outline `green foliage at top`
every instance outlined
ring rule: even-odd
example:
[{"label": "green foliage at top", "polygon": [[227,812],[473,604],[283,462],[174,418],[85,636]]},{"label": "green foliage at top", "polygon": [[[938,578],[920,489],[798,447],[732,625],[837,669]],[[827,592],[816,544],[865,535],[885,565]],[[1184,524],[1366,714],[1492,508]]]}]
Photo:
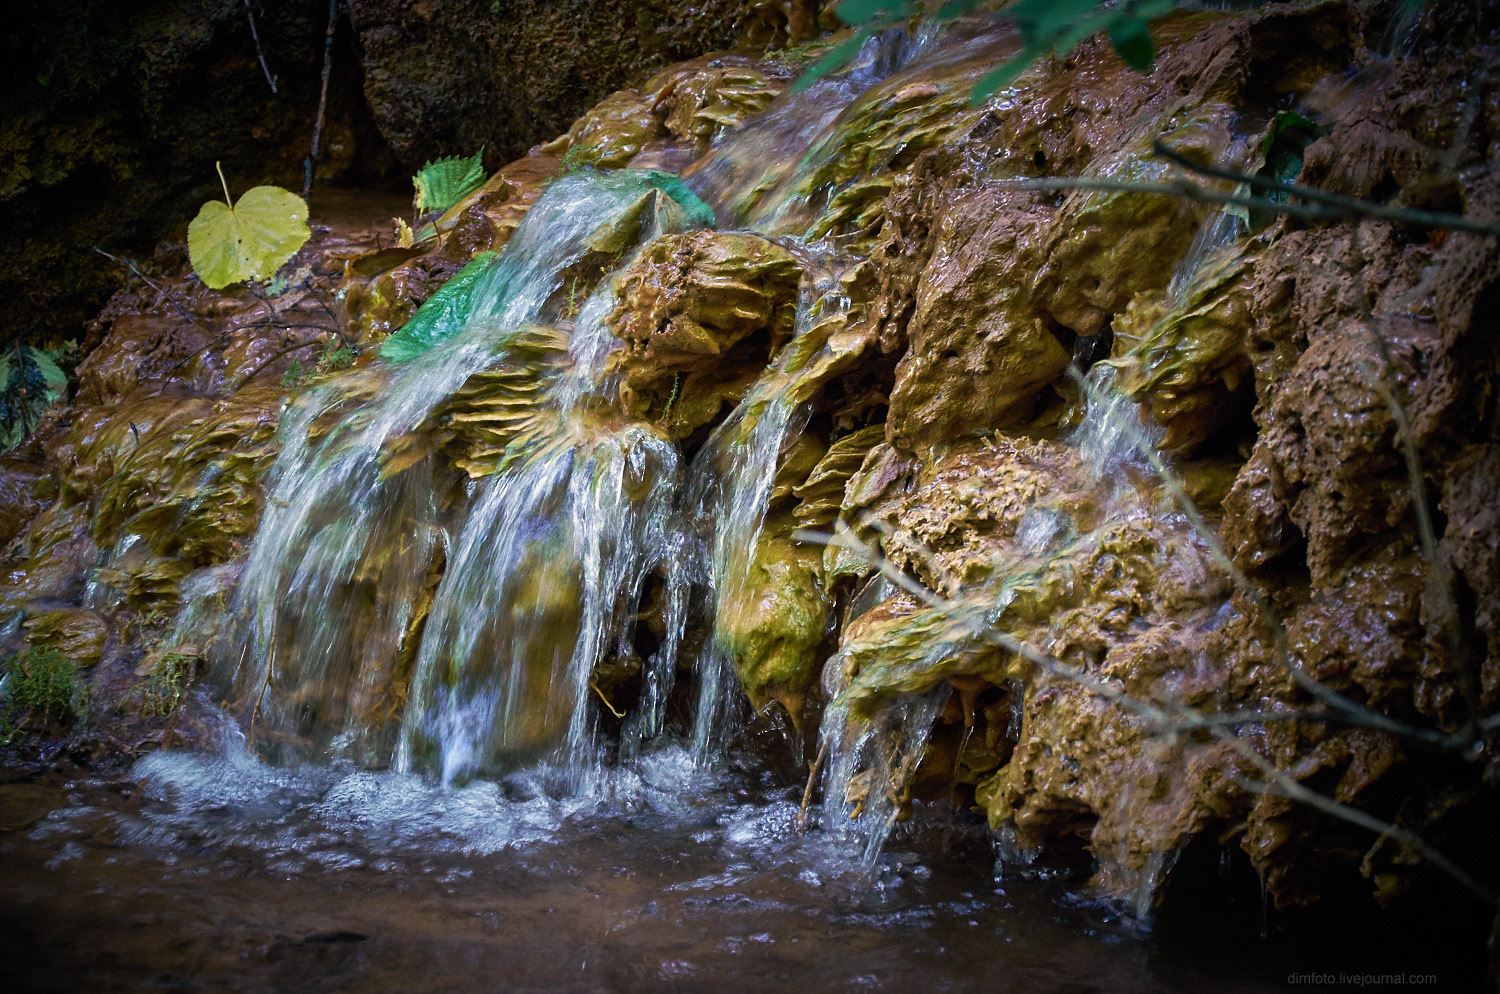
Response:
[{"label": "green foliage at top", "polygon": [[66,347],[54,350],[40,349],[18,344],[0,355],[0,450],[9,450],[29,437],[46,411],[61,395],[66,386],[67,376],[56,362],[67,351]]},{"label": "green foliage at top", "polygon": [[424,303],[407,323],[384,342],[380,351],[381,358],[393,362],[405,362],[419,355],[432,345],[446,337],[466,321],[472,304],[473,288],[498,253],[485,251],[479,253]]},{"label": "green foliage at top", "polygon": [[188,241],[190,260],[194,270],[206,286],[216,290],[243,280],[269,280],[310,238],[307,204],[299,196],[279,187],[259,186],[247,191],[236,204],[232,199],[220,168],[219,175],[224,186],[225,202],[208,201],[189,226]]},{"label": "green foliage at top", "polygon": [[[1144,72],[1153,64],[1155,51],[1148,23],[1172,10],[1175,0],[1131,0],[1110,4],[1105,0],[1021,0],[987,16],[1015,23],[1024,47],[1017,55],[981,78],[971,93],[970,104],[978,104],[995,91],[1013,82],[1034,61],[1048,55],[1065,55],[1083,41],[1103,31],[1120,57],[1131,68]],[[836,7],[839,18],[858,29],[851,37],[828,52],[799,78],[797,88],[806,88],[818,79],[845,66],[876,33],[904,23],[922,11],[930,11],[938,21],[950,21],[976,10],[979,0],[948,0],[938,3],[915,0],[845,0]]]},{"label": "green foliage at top", "polygon": [[33,647],[24,655],[7,657],[0,667],[0,743],[9,743],[16,733],[28,728],[43,730],[55,721],[76,721],[86,717],[88,706],[88,690],[82,681],[76,664],[52,647]]},{"label": "green foliage at top", "polygon": [[453,156],[427,162],[413,177],[416,207],[419,213],[434,210],[445,211],[483,185],[487,179],[482,162],[483,148],[472,157]]}]

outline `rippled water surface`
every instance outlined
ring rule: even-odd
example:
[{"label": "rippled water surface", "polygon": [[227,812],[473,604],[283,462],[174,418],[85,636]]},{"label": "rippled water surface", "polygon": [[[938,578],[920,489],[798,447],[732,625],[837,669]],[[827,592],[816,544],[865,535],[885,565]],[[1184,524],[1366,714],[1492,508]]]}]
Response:
[{"label": "rippled water surface", "polygon": [[333,769],[287,770],[196,754],[158,754],[139,763],[129,780],[14,783],[0,787],[0,914],[13,990],[374,991],[683,991],[728,990],[1264,991],[1285,986],[1248,920],[1223,920],[1212,947],[1178,927],[1145,934],[1100,909],[1073,901],[1062,881],[991,876],[992,844],[980,824],[927,808],[894,835],[875,882],[851,878],[821,833],[795,830],[800,788],[763,773],[696,771],[685,751],[670,748],[603,775],[582,796],[552,797],[545,769],[449,790],[414,776]]}]

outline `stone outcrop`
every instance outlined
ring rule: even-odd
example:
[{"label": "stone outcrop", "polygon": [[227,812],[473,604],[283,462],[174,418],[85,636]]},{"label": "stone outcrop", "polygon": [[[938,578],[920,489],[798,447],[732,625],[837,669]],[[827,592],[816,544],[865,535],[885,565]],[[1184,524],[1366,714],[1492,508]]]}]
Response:
[{"label": "stone outcrop", "polygon": [[523,154],[531,146],[568,129],[578,117],[630,117],[622,100],[589,110],[602,96],[639,82],[668,64],[739,44],[758,49],[796,45],[815,34],[816,3],[804,0],[775,3],[728,0],[689,5],[660,0],[601,3],[553,3],[542,0],[453,0],[412,4],[394,0],[350,0],[349,15],[360,42],[366,94],[381,131],[400,160],[415,168],[426,157],[442,154],[471,154],[484,146],[501,162]]},{"label": "stone outcrop", "polygon": [[[978,108],[958,98],[984,68],[1016,51],[1017,38],[966,22],[965,58],[899,70],[822,126],[811,152],[785,155],[789,133],[766,126],[752,154],[724,140],[787,92],[787,57],[704,56],[583,107],[541,107],[554,140],[506,166],[405,248],[377,244],[373,233],[322,231],[304,251],[305,295],[279,304],[172,283],[175,305],[134,285],[104,311],[72,405],[56,409],[29,449],[0,466],[0,522],[12,532],[5,608],[28,616],[18,638],[116,662],[139,650],[128,623],[176,603],[184,577],[231,562],[255,525],[257,492],[289,367],[327,354],[285,336],[325,302],[363,358],[352,372],[324,371],[353,406],[381,386],[378,347],[478,253],[500,250],[549,183],[584,168],[680,171],[719,200],[719,229],[658,236],[614,275],[622,249],[593,253],[567,273],[506,360],[471,378],[387,454],[386,472],[435,463],[455,503],[467,477],[497,473],[533,429],[535,391],[574,361],[565,345],[581,311],[568,282],[613,293],[606,322],[619,344],[602,368],[620,387],[584,418],[645,424],[691,451],[741,403],[731,441],[745,444],[774,399],[792,407],[761,524],[719,611],[717,634],[752,704],[808,727],[834,692],[856,721],[875,718],[909,695],[948,694],[924,761],[896,799],[945,799],[982,813],[1016,854],[1082,838],[1106,895],[1152,897],[1175,855],[1197,838],[1240,846],[1280,905],[1314,900],[1328,881],[1360,881],[1381,901],[1424,884],[1420,858],[1304,804],[1253,787],[1269,775],[1437,840],[1462,837],[1453,826],[1494,806],[1493,743],[1475,761],[1444,739],[1500,708],[1500,516],[1495,512],[1497,347],[1492,315],[1500,274],[1496,239],[1413,223],[1310,221],[1259,211],[1231,212],[1130,187],[1183,175],[1152,148],[1256,171],[1275,147],[1277,112],[1294,103],[1313,117],[1300,181],[1402,207],[1500,216],[1500,190],[1491,174],[1500,108],[1464,96],[1469,79],[1492,80],[1500,22],[1480,5],[1419,25],[1409,56],[1378,52],[1382,5],[1313,0],[1238,11],[1180,11],[1158,25],[1154,71],[1129,72],[1102,38],[1035,66]],[[510,64],[499,58],[434,78],[399,117],[396,83],[367,76],[384,128],[420,144],[442,130],[419,109],[470,92],[520,105],[485,74]],[[454,5],[390,14],[431,33],[404,56],[427,66],[476,12]],[[512,119],[454,101],[464,125],[440,140],[519,152]],[[605,703],[624,698],[641,667],[623,651],[596,674]],[[402,65],[376,31],[384,5],[354,4],[368,59]],[[634,71],[676,54],[615,28],[594,58],[635,43]],[[1058,175],[1128,181],[1109,189],[1035,189],[1018,180]],[[768,14],[779,39],[804,37],[806,9],[789,3]],[[799,539],[798,528],[845,529],[868,546],[824,548]],[[521,58],[557,21],[539,13],[503,58]],[[900,590],[878,575],[874,556],[918,586]],[[380,691],[393,712],[407,659]],[[113,601],[83,603],[88,580],[114,590]],[[1340,721],[1307,720],[1302,712],[1333,706]],[[1482,873],[1494,853],[1464,851]],[[1139,447],[1170,463],[1165,479]],[[480,28],[468,45],[500,44]]]}]

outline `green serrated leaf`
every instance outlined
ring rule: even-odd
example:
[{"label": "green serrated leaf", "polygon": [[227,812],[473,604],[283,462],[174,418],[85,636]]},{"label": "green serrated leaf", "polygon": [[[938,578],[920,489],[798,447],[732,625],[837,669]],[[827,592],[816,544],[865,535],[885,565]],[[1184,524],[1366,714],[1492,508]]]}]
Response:
[{"label": "green serrated leaf", "polygon": [[47,410],[63,394],[68,378],[56,362],[67,349],[49,350],[22,346],[0,352],[0,450],[8,450],[23,442],[34,430]]},{"label": "green serrated leaf", "polygon": [[48,393],[47,406],[55,399],[67,384],[67,374],[56,364],[56,359],[60,358],[66,349],[49,350],[48,349],[26,348],[41,377]]},{"label": "green serrated leaf", "polygon": [[404,362],[416,357],[432,345],[450,336],[462,327],[468,316],[472,303],[472,293],[475,285],[498,253],[486,251],[479,253],[424,303],[407,323],[384,342],[380,350],[380,357],[391,362]]},{"label": "green serrated leaf", "polygon": [[216,289],[244,280],[269,278],[304,245],[310,236],[307,205],[299,196],[279,187],[261,186],[249,190],[234,204],[216,201],[206,202],[189,226],[188,241],[191,264],[206,286]]},{"label": "green serrated leaf", "polygon": [[486,180],[482,159],[483,148],[472,157],[453,156],[428,162],[413,178],[416,194],[416,207],[421,212],[436,210],[445,211],[483,185]]}]

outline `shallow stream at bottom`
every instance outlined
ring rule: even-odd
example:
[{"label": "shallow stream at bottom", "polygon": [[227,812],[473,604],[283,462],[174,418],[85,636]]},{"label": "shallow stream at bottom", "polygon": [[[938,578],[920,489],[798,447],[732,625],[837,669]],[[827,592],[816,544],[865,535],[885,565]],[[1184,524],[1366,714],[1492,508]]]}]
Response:
[{"label": "shallow stream at bottom", "polygon": [[1014,869],[993,873],[994,846],[981,821],[925,805],[893,834],[873,880],[856,878],[821,833],[797,831],[801,785],[762,768],[697,769],[683,749],[669,748],[599,774],[583,793],[559,799],[548,792],[546,769],[449,789],[415,776],[334,768],[278,769],[253,761],[182,752],[151,754],[120,781],[44,778],[0,784],[0,933],[10,991],[600,991],[1279,991],[1305,957],[1287,936],[1262,939],[1250,909],[1164,919],[1149,931],[1077,896],[1079,881]]}]

